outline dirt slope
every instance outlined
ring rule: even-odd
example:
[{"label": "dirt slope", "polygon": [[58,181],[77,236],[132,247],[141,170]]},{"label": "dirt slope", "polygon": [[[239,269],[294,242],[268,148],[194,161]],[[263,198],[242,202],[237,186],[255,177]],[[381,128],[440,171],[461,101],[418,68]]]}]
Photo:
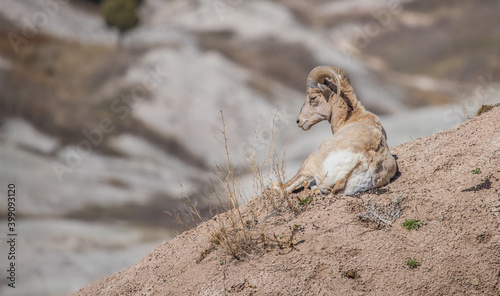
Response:
[{"label": "dirt slope", "polygon": [[[355,196],[314,196],[314,201],[298,215],[288,211],[276,213],[262,203],[256,206],[258,225],[263,233],[287,236],[294,224],[299,226],[293,240],[297,250],[281,250],[270,248],[254,252],[240,260],[229,259],[221,248],[214,250],[198,264],[196,259],[208,245],[208,240],[195,231],[188,231],[168,242],[162,244],[135,265],[83,288],[73,295],[364,295],[500,295],[500,128],[500,108],[495,108],[453,129],[395,147],[392,152],[397,155],[400,174],[384,188]],[[383,203],[399,197],[405,197],[403,213],[389,228],[374,229],[373,225],[358,220],[357,214],[364,211],[362,204],[370,199]],[[400,226],[405,218],[416,218],[424,224],[418,229],[410,231]],[[417,260],[421,265],[411,270],[406,263],[408,257]],[[243,212],[250,210],[251,204],[243,206]],[[308,196],[310,192],[306,191],[298,194],[302,197]],[[204,231],[201,225],[197,230]]]}]

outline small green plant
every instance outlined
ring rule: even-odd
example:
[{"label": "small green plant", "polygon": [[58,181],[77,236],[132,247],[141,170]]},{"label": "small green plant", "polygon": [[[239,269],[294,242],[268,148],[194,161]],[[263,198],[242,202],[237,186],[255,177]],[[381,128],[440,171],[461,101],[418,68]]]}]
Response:
[{"label": "small green plant", "polygon": [[476,115],[477,116],[479,116],[484,113],[489,111],[495,107],[495,105],[483,105],[480,107],[481,108],[477,110]]},{"label": "small green plant", "polygon": [[471,173],[476,174],[480,174],[481,173],[481,169],[479,168],[477,168],[471,171],[473,172]]},{"label": "small green plant", "polygon": [[312,202],[313,200],[314,199],[310,196],[307,196],[309,197],[303,199],[299,201],[299,205],[302,206],[306,205]]},{"label": "small green plant", "polygon": [[422,224],[419,220],[415,219],[405,219],[405,220],[401,225],[405,228],[409,230],[411,230],[418,229]]},{"label": "small green plant", "polygon": [[421,265],[420,262],[419,262],[415,259],[408,258],[406,262],[407,266],[412,269],[416,268]]}]

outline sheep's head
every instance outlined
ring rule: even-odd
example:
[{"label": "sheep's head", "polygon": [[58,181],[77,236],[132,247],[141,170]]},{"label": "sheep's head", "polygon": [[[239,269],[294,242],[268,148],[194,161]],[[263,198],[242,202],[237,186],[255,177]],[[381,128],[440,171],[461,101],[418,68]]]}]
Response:
[{"label": "sheep's head", "polygon": [[348,78],[344,71],[338,68],[330,66],[318,66],[311,71],[308,77],[306,90],[307,94],[306,100],[301,109],[297,121],[298,126],[304,130],[308,130],[315,124],[324,120],[329,120],[332,115],[332,107],[336,102],[340,95],[341,85],[341,81]]},{"label": "sheep's head", "polygon": [[323,92],[318,88],[309,88],[307,91],[306,101],[303,105],[300,111],[297,121],[298,126],[304,130],[308,130],[315,124],[324,120],[328,120],[331,115],[331,109],[328,103],[330,99],[328,95]]}]

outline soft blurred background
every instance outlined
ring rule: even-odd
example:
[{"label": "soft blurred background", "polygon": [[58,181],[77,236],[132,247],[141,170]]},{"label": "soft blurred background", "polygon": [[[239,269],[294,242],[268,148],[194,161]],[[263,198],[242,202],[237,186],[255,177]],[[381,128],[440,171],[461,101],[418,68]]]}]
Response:
[{"label": "soft blurred background", "polygon": [[[66,295],[103,276],[116,272],[136,262],[159,244],[183,230],[165,211],[182,211],[182,185],[201,209],[207,209],[212,202],[207,196],[215,163],[225,163],[224,148],[217,140],[221,126],[220,109],[224,112],[233,163],[237,168],[244,168],[243,151],[253,146],[254,133],[258,125],[256,148],[265,152],[273,119],[278,116],[277,145],[281,149],[287,145],[287,178],[291,178],[302,161],[330,132],[328,124],[320,124],[307,133],[297,129],[295,120],[305,96],[305,81],[310,69],[321,64],[335,65],[347,71],[362,103],[381,117],[392,146],[450,128],[473,116],[482,104],[498,102],[500,66],[500,2],[496,1],[312,0],[243,1],[235,0],[2,0],[0,11],[0,183],[1,295]],[[19,235],[17,289],[6,288],[7,247],[5,243],[7,186],[10,182],[17,185],[17,231]],[[240,169],[244,179],[248,170]]]}]

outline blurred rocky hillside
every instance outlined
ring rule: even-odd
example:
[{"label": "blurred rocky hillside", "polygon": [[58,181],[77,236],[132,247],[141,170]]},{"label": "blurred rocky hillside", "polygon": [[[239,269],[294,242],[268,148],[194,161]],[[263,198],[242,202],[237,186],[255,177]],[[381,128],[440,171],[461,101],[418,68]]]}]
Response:
[{"label": "blurred rocky hillside", "polygon": [[[181,228],[164,211],[181,210],[183,189],[206,211],[213,201],[207,198],[211,188],[210,177],[215,163],[224,163],[226,156],[220,143],[221,109],[224,115],[234,166],[246,177],[244,150],[254,147],[254,132],[259,125],[256,149],[264,154],[273,118],[279,118],[276,139],[279,150],[287,147],[287,178],[291,177],[302,161],[330,132],[326,125],[319,125],[306,134],[295,127],[295,119],[304,98],[305,80],[310,70],[320,64],[337,65],[349,74],[359,98],[368,109],[380,115],[388,134],[390,144],[395,145],[457,125],[484,103],[491,103],[499,89],[500,27],[495,13],[500,7],[499,2],[458,3],[450,1],[307,1],[290,0],[268,1],[231,1],[143,0],[137,8],[138,26],[124,32],[108,27],[100,12],[99,1],[70,0],[3,0],[0,12],[0,176],[2,189],[12,182],[19,188],[18,213],[21,217],[25,239],[20,242],[25,251],[21,258],[23,285],[14,295],[64,295],[98,278],[134,263],[161,241],[169,239]],[[1,213],[5,213],[6,203],[0,203]]]}]

